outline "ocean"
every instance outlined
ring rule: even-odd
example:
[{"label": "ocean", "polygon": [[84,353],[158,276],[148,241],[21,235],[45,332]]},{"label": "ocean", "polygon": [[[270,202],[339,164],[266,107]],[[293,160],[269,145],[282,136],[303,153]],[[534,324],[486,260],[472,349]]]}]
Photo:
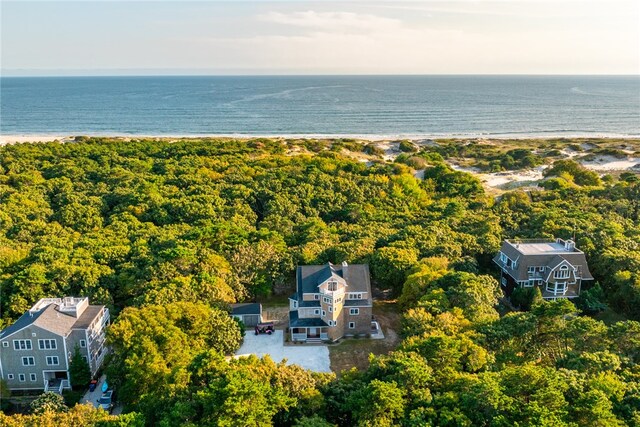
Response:
[{"label": "ocean", "polygon": [[433,137],[456,136],[516,137],[535,136],[640,136],[640,76],[169,76],[145,77],[0,77],[0,134],[5,135],[296,135],[306,136],[323,135],[374,137]]}]

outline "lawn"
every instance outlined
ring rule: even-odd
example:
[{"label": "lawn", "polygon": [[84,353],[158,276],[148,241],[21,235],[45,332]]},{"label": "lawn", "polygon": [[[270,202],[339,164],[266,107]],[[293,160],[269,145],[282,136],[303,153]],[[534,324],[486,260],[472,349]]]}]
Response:
[{"label": "lawn", "polygon": [[344,370],[348,370],[354,367],[361,370],[369,367],[369,354],[380,355],[386,354],[395,349],[400,341],[398,333],[400,329],[400,315],[395,301],[374,301],[373,313],[376,319],[380,324],[386,338],[378,340],[363,338],[347,338],[336,344],[329,345],[329,352],[332,371],[339,375]]}]

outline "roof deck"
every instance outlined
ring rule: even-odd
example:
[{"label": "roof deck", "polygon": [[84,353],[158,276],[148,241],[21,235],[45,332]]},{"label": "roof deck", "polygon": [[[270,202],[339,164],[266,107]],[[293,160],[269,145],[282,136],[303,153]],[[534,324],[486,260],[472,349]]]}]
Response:
[{"label": "roof deck", "polygon": [[553,239],[531,239],[529,240],[507,240],[507,242],[516,249],[516,250],[524,255],[546,255],[574,253],[582,253],[582,251],[576,249],[573,241],[569,240],[565,241],[561,239],[551,240]]}]

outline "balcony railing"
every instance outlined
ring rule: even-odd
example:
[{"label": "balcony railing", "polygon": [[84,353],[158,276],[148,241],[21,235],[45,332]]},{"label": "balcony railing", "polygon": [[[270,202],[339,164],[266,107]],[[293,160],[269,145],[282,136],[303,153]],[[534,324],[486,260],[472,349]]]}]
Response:
[{"label": "balcony railing", "polygon": [[551,283],[547,283],[546,287],[546,291],[554,294],[555,295],[563,295],[567,292],[568,288],[568,284],[566,283],[556,283],[558,284]]},{"label": "balcony railing", "polygon": [[322,289],[320,289],[320,293],[324,295],[324,296],[328,296],[333,298],[337,298],[345,296],[345,292],[344,288],[342,288],[335,291],[331,291]]}]

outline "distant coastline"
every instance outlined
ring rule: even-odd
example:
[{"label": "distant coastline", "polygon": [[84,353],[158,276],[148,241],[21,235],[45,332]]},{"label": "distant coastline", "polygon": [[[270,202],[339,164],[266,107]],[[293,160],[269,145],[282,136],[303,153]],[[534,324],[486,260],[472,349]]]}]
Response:
[{"label": "distant coastline", "polygon": [[412,135],[408,134],[385,135],[363,134],[224,134],[134,134],[115,133],[111,134],[97,133],[76,133],[74,134],[24,134],[8,135],[0,134],[0,144],[51,142],[55,141],[64,142],[72,141],[76,136],[82,136],[102,138],[127,139],[200,139],[232,138],[245,139],[267,138],[278,139],[353,139],[361,141],[387,141],[404,140],[415,141],[439,139],[449,139],[472,140],[483,139],[506,140],[527,140],[534,139],[538,140],[561,139],[640,139],[640,132],[636,135],[616,134],[599,134],[587,133],[565,134],[560,133],[524,134],[437,134]]}]

